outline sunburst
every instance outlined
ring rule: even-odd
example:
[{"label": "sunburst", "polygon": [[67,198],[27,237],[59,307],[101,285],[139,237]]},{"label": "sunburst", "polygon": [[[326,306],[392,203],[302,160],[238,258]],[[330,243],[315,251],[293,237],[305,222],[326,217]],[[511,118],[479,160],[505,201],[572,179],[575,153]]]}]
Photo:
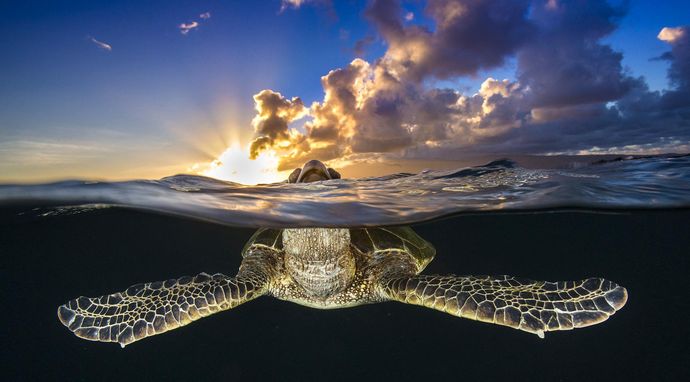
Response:
[{"label": "sunburst", "polygon": [[242,148],[239,143],[234,143],[229,147],[203,170],[199,172],[200,174],[219,179],[250,185],[272,183],[281,181],[287,178],[288,172],[282,171],[278,171],[279,157],[275,151],[271,150],[262,151],[256,159],[249,159],[249,151]]}]

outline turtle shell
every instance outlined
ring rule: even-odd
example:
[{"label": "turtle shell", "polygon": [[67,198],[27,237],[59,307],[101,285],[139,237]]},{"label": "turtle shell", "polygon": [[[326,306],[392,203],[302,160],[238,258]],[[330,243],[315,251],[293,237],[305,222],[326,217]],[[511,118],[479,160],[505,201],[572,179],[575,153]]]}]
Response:
[{"label": "turtle shell", "polygon": [[245,257],[250,248],[255,245],[262,246],[274,249],[277,251],[282,251],[283,247],[282,238],[282,229],[264,228],[257,230],[254,234],[248,241],[245,245],[242,251],[242,257]]},{"label": "turtle shell", "polygon": [[419,271],[423,270],[426,266],[435,256],[435,249],[432,244],[428,242],[415,233],[410,227],[404,226],[397,227],[384,227],[353,229],[350,230],[352,245],[362,253],[373,255],[384,255],[392,250],[397,250],[409,253],[413,258],[417,264]]},{"label": "turtle shell", "polygon": [[[426,266],[435,256],[435,249],[432,244],[428,242],[415,233],[410,227],[404,226],[397,227],[382,227],[355,229],[350,229],[351,242],[352,246],[362,253],[372,256],[383,255],[393,250],[403,251],[410,254],[416,262],[419,271],[423,270]],[[256,231],[254,235],[247,242],[242,251],[242,256],[245,257],[252,246],[263,246],[279,251],[283,251],[282,229],[263,228]]]}]

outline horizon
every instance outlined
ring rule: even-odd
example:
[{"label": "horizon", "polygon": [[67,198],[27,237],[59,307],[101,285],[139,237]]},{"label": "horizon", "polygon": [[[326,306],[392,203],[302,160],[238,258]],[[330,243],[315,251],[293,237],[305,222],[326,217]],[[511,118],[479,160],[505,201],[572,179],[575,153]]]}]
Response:
[{"label": "horizon", "polygon": [[113,180],[156,178],[183,173],[210,176],[249,184],[284,179],[291,170],[310,158],[322,160],[351,178],[437,167],[480,165],[493,159],[532,156],[644,155],[690,152],[690,6],[687,2],[520,0],[338,1],[278,0],[235,4],[212,1],[170,5],[163,2],[72,2],[67,5],[36,1],[12,2],[2,4],[5,63],[0,80],[0,183],[88,179]]}]

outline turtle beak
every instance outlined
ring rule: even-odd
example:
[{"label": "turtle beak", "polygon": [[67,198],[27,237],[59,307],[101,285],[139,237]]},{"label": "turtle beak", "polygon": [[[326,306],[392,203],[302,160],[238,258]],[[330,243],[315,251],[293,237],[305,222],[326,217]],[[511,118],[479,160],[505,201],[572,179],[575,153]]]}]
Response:
[{"label": "turtle beak", "polygon": [[336,171],[330,168],[327,168],[323,162],[316,160],[312,160],[305,163],[301,169],[295,169],[289,178],[289,183],[304,183],[336,179],[340,179],[340,174]]}]

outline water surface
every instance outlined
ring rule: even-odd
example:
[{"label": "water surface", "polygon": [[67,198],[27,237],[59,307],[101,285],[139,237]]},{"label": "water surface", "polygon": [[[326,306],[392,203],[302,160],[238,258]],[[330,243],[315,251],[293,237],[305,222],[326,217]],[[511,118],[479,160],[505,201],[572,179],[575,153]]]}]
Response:
[{"label": "water surface", "polygon": [[[690,351],[690,293],[687,286],[690,264],[690,157],[661,156],[561,167],[525,168],[507,159],[472,168],[300,185],[278,184],[251,187],[193,176],[116,183],[73,181],[41,185],[0,185],[0,277],[2,284],[0,380],[33,381],[309,380],[349,381],[504,380],[588,381],[593,380],[689,380]],[[88,342],[73,335],[57,320],[56,307],[79,295],[96,296],[118,291],[136,283],[168,279],[202,272],[236,274],[244,245],[258,226],[331,226],[397,224],[414,221],[413,229],[436,247],[437,254],[425,274],[506,274],[548,281],[604,277],[626,287],[630,296],[625,307],[604,323],[572,331],[547,333],[545,339],[513,329],[457,318],[434,310],[391,302],[323,311],[265,297],[123,348],[116,344]]]},{"label": "water surface", "polygon": [[54,207],[41,214],[74,213],[99,208],[119,206],[178,215],[241,227],[354,226],[373,226],[414,223],[457,213],[520,211],[567,208],[596,209],[677,208],[690,207],[690,156],[671,155],[594,162],[572,168],[526,169],[509,160],[498,160],[482,166],[442,171],[427,170],[417,174],[402,173],[372,178],[335,180],[304,184],[281,183],[251,186],[192,175],[179,175],[156,180],[143,180],[120,182],[71,181],[36,185],[0,185],[0,205],[24,204]]}]

